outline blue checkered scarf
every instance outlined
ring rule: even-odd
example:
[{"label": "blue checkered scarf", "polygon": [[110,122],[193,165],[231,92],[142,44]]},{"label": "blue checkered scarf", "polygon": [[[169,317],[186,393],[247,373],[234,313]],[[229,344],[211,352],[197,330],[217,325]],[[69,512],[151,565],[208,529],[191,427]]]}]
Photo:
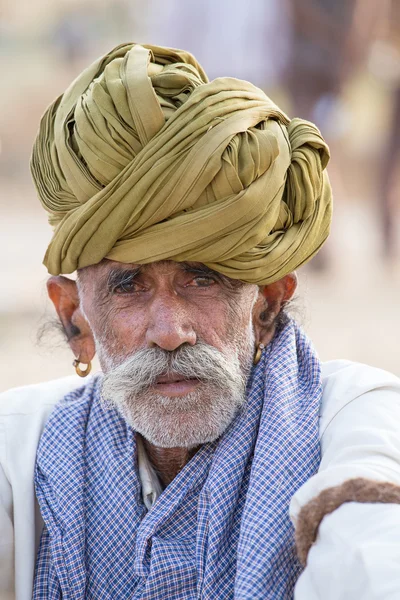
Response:
[{"label": "blue checkered scarf", "polygon": [[202,447],[165,490],[148,513],[143,505],[137,467],[135,435],[116,411],[103,408],[99,401],[101,381],[100,377],[68,395],[54,410],[42,436],[38,451],[35,476],[36,494],[45,524],[38,553],[33,599],[77,600],[145,599],[149,600],[290,599],[301,568],[295,553],[293,528],[288,515],[289,502],[296,490],[317,471],[320,459],[318,417],[322,389],[319,363],[308,340],[293,321],[288,321],[265,351],[249,380],[247,403],[221,438]]}]

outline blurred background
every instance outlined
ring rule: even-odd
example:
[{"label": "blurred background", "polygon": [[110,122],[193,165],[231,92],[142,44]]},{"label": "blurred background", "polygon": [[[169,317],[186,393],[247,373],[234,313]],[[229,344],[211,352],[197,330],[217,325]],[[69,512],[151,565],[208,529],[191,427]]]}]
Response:
[{"label": "blurred background", "polygon": [[121,42],[131,41],[182,48],[193,52],[211,78],[227,75],[247,79],[261,87],[292,116],[299,116],[316,122],[331,147],[332,158],[329,170],[334,191],[335,211],[331,238],[320,255],[299,272],[300,286],[295,314],[312,338],[322,359],[343,358],[370,363],[400,374],[399,338],[400,276],[400,168],[400,4],[399,0],[182,0],[59,0],[55,2],[40,0],[4,0],[0,5],[0,52],[1,70],[0,119],[0,272],[0,389],[41,381],[73,373],[72,356],[61,337],[45,333],[39,344],[37,333],[54,316],[45,294],[46,272],[41,262],[52,232],[37,199],[29,173],[30,152],[41,114],[85,66]]}]

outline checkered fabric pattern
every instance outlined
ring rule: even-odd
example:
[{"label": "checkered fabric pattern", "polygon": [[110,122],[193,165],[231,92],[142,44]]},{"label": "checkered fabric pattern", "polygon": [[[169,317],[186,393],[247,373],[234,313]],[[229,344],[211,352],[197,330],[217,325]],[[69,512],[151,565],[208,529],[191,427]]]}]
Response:
[{"label": "checkered fabric pattern", "polygon": [[161,495],[147,514],[141,498],[134,433],[115,411],[103,408],[99,402],[100,378],[68,395],[55,409],[42,436],[38,452],[35,478],[36,492],[45,525],[38,554],[33,599],[93,600],[130,599],[163,600],[290,599],[301,568],[295,556],[294,533],[288,514],[289,502],[296,490],[317,471],[320,459],[318,432],[318,412],[322,393],[320,367],[309,341],[293,321],[288,321],[274,338],[249,379],[247,403],[220,440],[203,446]]}]

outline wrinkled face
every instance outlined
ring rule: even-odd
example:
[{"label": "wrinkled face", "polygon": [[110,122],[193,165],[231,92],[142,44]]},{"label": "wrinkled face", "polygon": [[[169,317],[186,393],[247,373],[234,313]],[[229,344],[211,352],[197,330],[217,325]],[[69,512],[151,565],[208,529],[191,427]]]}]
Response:
[{"label": "wrinkled face", "polygon": [[245,398],[245,388],[254,352],[254,339],[252,323],[252,310],[258,294],[257,286],[241,283],[219,274],[198,263],[180,263],[165,261],[143,265],[124,264],[106,260],[98,265],[79,271],[79,291],[81,307],[92,329],[101,365],[105,374],[103,386],[103,400],[117,408],[133,428],[156,445],[166,447],[192,447],[218,438],[233,419]]}]

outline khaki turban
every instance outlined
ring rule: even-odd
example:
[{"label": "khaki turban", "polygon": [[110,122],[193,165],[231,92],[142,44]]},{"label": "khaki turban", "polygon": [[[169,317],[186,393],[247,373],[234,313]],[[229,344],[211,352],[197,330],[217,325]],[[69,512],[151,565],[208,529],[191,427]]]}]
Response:
[{"label": "khaki turban", "polygon": [[268,284],[291,272],[313,256],[328,236],[331,218],[331,191],[325,169],[329,159],[329,150],[315,125],[299,119],[291,120],[258,88],[247,82],[231,78],[219,78],[209,83],[203,69],[189,53],[166,48],[126,44],[116,48],[84,71],[61,97],[53,103],[42,118],[32,157],[32,172],[40,199],[54,228],[54,234],[43,261],[51,274],[67,273],[99,262],[104,258],[127,263],[147,263],[165,259],[200,262],[230,277],[254,284]]}]

